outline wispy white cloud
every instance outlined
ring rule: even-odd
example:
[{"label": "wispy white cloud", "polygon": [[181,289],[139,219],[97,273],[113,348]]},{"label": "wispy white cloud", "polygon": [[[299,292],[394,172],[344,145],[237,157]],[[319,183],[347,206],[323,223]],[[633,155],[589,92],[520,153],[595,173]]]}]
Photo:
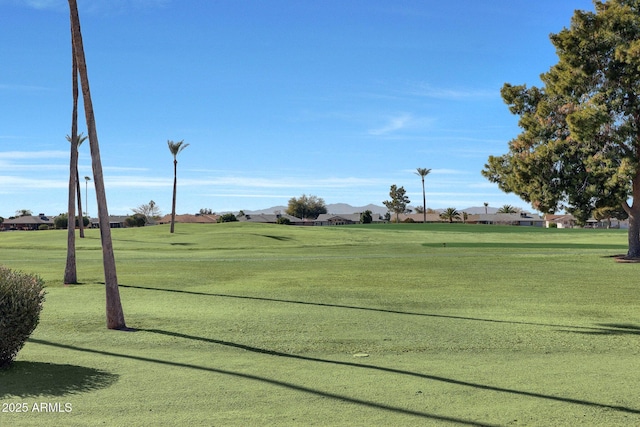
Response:
[{"label": "wispy white cloud", "polygon": [[7,91],[31,91],[29,92],[36,91],[48,91],[53,89],[51,88],[42,86],[32,85],[9,84],[0,84],[0,90]]},{"label": "wispy white cloud", "polygon": [[410,123],[412,119],[412,115],[408,114],[402,114],[388,119],[387,123],[381,127],[369,130],[368,133],[375,136],[385,135],[390,133],[395,132],[404,128]]},{"label": "wispy white cloud", "polygon": [[0,152],[0,160],[17,160],[28,159],[69,158],[69,152],[60,150],[48,150],[46,151],[10,151]]},{"label": "wispy white cloud", "polygon": [[[85,10],[92,12],[123,12],[132,8],[139,9],[162,7],[169,3],[172,0],[78,0],[78,7],[80,11]],[[68,7],[68,2],[64,0],[0,0],[0,5],[9,3],[39,10],[66,10]]]},{"label": "wispy white cloud", "polygon": [[65,188],[68,184],[68,181],[57,179],[21,177],[11,176],[0,176],[0,187],[4,188],[8,191],[18,191],[27,189],[34,190]]},{"label": "wispy white cloud", "polygon": [[472,98],[495,98],[499,97],[499,92],[496,90],[480,89],[432,87],[430,84],[420,83],[406,92],[414,96],[450,100],[460,100]]}]

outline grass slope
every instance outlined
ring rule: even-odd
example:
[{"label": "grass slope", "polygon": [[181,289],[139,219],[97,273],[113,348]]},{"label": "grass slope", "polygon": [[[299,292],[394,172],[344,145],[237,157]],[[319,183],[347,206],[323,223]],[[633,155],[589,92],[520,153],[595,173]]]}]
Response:
[{"label": "grass slope", "polygon": [[136,332],[108,331],[105,326],[104,292],[99,234],[93,229],[76,242],[80,285],[63,287],[66,231],[0,233],[0,264],[39,275],[48,282],[48,294],[40,324],[10,371],[0,372],[0,410],[0,426],[173,425],[319,425],[555,425],[640,425],[640,373],[638,369],[640,318],[637,280],[640,264],[615,264],[610,256],[625,252],[626,232],[613,230],[556,230],[447,224],[425,225],[416,224],[304,228],[236,223],[212,225],[179,224],[172,236],[166,226],[112,230],[126,321]]}]

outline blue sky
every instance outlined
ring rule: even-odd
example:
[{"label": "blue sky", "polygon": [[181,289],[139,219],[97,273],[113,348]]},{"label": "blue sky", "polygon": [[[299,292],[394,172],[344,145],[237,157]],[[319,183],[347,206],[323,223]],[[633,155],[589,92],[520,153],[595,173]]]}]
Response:
[{"label": "blue sky", "polygon": [[[414,205],[421,205],[421,182],[415,171],[419,166],[433,169],[426,179],[428,208],[514,205],[531,209],[516,196],[505,194],[479,174],[489,156],[506,153],[508,141],[518,134],[517,117],[511,115],[498,92],[504,83],[540,85],[539,75],[558,61],[548,36],[569,25],[574,9],[593,10],[592,0],[461,0],[450,2],[430,0],[78,0],[110,214],[130,214],[132,209],[153,199],[165,214],[171,210],[173,159],[167,147],[167,139],[191,144],[178,157],[178,213],[194,213],[205,207],[217,212],[260,209],[286,204],[289,198],[304,194],[320,196],[328,203],[383,204],[392,183],[405,188]],[[71,66],[68,6],[66,0],[0,0],[0,216],[9,217],[22,208],[53,215],[66,211],[71,103]],[[80,176],[91,176],[89,144],[80,147]],[[97,214],[93,185],[82,181],[82,196],[88,190],[88,214]]]}]

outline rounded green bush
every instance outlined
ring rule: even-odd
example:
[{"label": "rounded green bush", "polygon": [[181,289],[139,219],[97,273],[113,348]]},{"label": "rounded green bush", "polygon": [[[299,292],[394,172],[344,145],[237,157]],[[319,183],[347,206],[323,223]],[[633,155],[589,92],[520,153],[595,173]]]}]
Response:
[{"label": "rounded green bush", "polygon": [[45,298],[44,281],[39,277],[11,270],[5,267],[0,266],[0,369],[8,368],[38,324],[40,314]]}]

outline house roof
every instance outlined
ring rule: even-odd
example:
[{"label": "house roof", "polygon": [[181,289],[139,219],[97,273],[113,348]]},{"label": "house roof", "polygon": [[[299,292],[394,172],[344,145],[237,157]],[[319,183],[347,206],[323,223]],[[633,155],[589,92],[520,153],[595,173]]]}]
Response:
[{"label": "house roof", "polygon": [[246,214],[243,216],[238,218],[239,221],[249,222],[266,223],[276,223],[279,218],[287,218],[290,222],[294,223],[298,223],[305,222],[301,219],[290,215],[284,214],[265,214],[260,213],[256,214]]},{"label": "house roof", "polygon": [[[417,222],[424,222],[424,215],[421,213],[413,213],[409,214],[400,214],[398,220],[402,222],[410,218]],[[438,213],[426,213],[426,222],[438,222],[442,221]],[[396,214],[392,213],[390,218],[394,219]]]},{"label": "house roof", "polygon": [[467,222],[484,222],[503,223],[526,222],[542,222],[545,220],[539,216],[540,215],[523,212],[521,213],[503,213],[487,214],[469,215]]},{"label": "house roof", "polygon": [[[205,214],[181,214],[175,216],[175,222],[180,223],[216,223],[218,219],[218,215],[212,214],[213,215]],[[157,222],[161,224],[166,224],[171,222],[171,214],[167,214]]]},{"label": "house roof", "polygon": [[30,225],[37,224],[46,224],[50,225],[54,223],[53,218],[43,215],[38,216],[23,216],[11,219],[5,219],[3,224],[23,225],[30,224]]}]

